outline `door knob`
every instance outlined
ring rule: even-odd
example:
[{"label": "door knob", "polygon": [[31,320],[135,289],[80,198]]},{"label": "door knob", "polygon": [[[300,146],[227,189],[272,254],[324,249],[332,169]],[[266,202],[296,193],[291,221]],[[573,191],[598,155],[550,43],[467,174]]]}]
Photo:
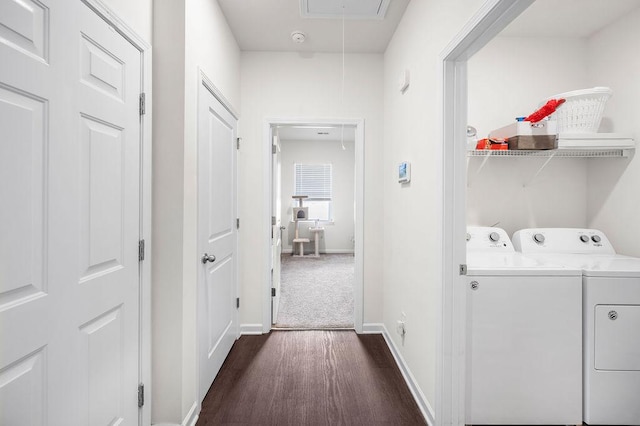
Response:
[{"label": "door knob", "polygon": [[205,264],[208,262],[214,262],[216,259],[215,255],[210,255],[206,253],[205,252],[201,259],[202,263]]},{"label": "door knob", "polygon": [[281,231],[286,229],[286,227],[284,226],[280,226],[280,229]]}]

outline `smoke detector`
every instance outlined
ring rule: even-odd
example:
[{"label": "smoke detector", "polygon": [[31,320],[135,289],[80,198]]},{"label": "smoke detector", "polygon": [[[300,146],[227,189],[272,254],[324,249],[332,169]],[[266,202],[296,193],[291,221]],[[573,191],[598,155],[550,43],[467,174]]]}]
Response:
[{"label": "smoke detector", "polygon": [[306,36],[304,32],[300,31],[294,31],[291,33],[291,37],[294,43],[302,43],[306,40]]}]

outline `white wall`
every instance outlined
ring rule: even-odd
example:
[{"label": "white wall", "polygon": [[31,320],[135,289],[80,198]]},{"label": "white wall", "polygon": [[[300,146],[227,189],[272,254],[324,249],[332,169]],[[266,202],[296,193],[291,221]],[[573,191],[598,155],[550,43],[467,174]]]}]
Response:
[{"label": "white wall", "polygon": [[264,125],[266,117],[315,119],[330,118],[361,118],[365,119],[364,238],[364,322],[380,322],[382,309],[381,287],[382,263],[382,235],[380,231],[382,220],[382,138],[383,124],[382,87],[383,79],[382,54],[347,54],[345,65],[345,87],[344,106],[340,105],[342,76],[342,55],[326,53],[306,54],[275,52],[243,52],[241,58],[241,115],[239,135],[243,141],[239,156],[239,212],[242,223],[240,230],[240,246],[241,324],[261,324],[264,292],[263,271],[254,265],[264,265],[267,261],[264,251],[264,218],[272,215],[262,207],[264,197],[262,181],[269,174],[264,168],[264,135]]},{"label": "white wall", "polygon": [[[640,8],[636,10],[592,36],[588,41],[588,66],[590,86],[607,86],[613,88],[613,95],[606,105],[601,131],[632,133],[637,144],[640,137],[640,82],[638,75],[640,68]],[[631,159],[589,159],[588,176],[588,209],[589,227],[600,229],[608,236],[619,253],[640,257],[640,226],[638,222],[640,207],[640,156],[636,153]]]},{"label": "white wall", "polygon": [[[340,141],[280,141],[281,155],[282,225],[288,227],[282,232],[283,244],[283,251],[290,253],[292,249],[292,240],[295,234],[295,224],[291,221],[294,190],[294,163],[315,164],[332,164],[333,194],[333,215],[334,223],[321,223],[325,231],[318,234],[320,238],[319,249],[321,253],[353,253],[354,247],[353,241],[354,233],[354,197],[355,181],[354,166],[355,162],[354,141],[344,141],[345,150],[343,150]],[[305,248],[305,254],[314,250],[313,234],[307,229],[315,224],[311,222],[301,222],[299,226],[299,234],[302,238],[307,237],[312,240]]]},{"label": "white wall", "polygon": [[[559,93],[589,87],[587,76],[586,40],[582,38],[535,38],[497,37],[468,61],[468,122],[478,130],[478,138],[487,137],[490,131],[511,124],[517,116],[526,116],[535,111],[546,97]],[[510,234],[521,228],[532,227],[584,227],[587,223],[586,201],[587,197],[587,160],[558,158],[551,161],[537,177],[533,179],[546,158],[490,158],[480,170],[485,159],[476,157],[468,160],[467,224],[477,226],[490,226],[496,223]]]},{"label": "white wall", "polygon": [[196,140],[198,75],[199,67],[231,103],[235,109],[239,109],[239,48],[216,1],[206,0],[154,0],[154,77],[153,228],[154,238],[152,250],[153,258],[153,403],[152,422],[182,423],[197,401],[196,289],[197,277],[197,242],[196,233],[197,209]]},{"label": "white wall", "polygon": [[[481,5],[482,0],[452,0],[448,1],[413,1],[409,4],[402,20],[384,56],[384,159],[381,170],[375,171],[384,177],[384,245],[382,250],[384,262],[384,322],[429,403],[435,404],[437,332],[438,289],[442,280],[440,234],[442,225],[439,221],[442,205],[442,161],[438,154],[439,134],[441,111],[439,77],[441,63],[439,56],[446,46]],[[404,160],[412,163],[412,182],[406,185],[397,183],[397,164]],[[406,93],[402,94],[397,89],[400,72],[405,69],[410,70],[411,84]],[[402,312],[406,313],[406,335],[403,341],[395,331],[395,324]]]},{"label": "white wall", "polygon": [[138,0],[134,1],[128,0],[102,0],[117,16],[147,42],[151,44],[152,36],[152,0]]}]

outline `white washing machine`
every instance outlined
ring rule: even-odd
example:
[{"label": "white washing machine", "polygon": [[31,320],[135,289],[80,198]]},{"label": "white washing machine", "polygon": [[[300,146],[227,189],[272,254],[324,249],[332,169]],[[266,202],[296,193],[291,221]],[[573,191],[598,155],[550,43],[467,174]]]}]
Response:
[{"label": "white washing machine", "polygon": [[584,388],[583,392],[584,422],[588,424],[607,425],[640,425],[640,259],[617,254],[608,239],[601,231],[590,229],[538,229],[522,229],[514,234],[514,244],[518,250],[541,259],[552,259],[568,266],[581,269],[583,274],[583,337],[584,343],[583,360]]},{"label": "white washing machine", "polygon": [[499,228],[468,227],[467,260],[468,291],[466,301],[467,337],[466,424],[582,424],[582,338],[581,271],[549,265],[516,252],[506,232]]}]

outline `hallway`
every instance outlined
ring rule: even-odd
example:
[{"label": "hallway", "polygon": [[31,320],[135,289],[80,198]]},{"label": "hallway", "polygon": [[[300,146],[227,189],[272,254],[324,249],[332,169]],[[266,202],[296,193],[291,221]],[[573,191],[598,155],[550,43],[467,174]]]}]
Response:
[{"label": "hallway", "polygon": [[197,425],[322,425],[326,424],[365,425],[425,425],[424,420],[382,336],[378,335],[359,335],[351,331],[274,331],[269,334],[258,336],[243,336],[236,342],[205,399]]}]

